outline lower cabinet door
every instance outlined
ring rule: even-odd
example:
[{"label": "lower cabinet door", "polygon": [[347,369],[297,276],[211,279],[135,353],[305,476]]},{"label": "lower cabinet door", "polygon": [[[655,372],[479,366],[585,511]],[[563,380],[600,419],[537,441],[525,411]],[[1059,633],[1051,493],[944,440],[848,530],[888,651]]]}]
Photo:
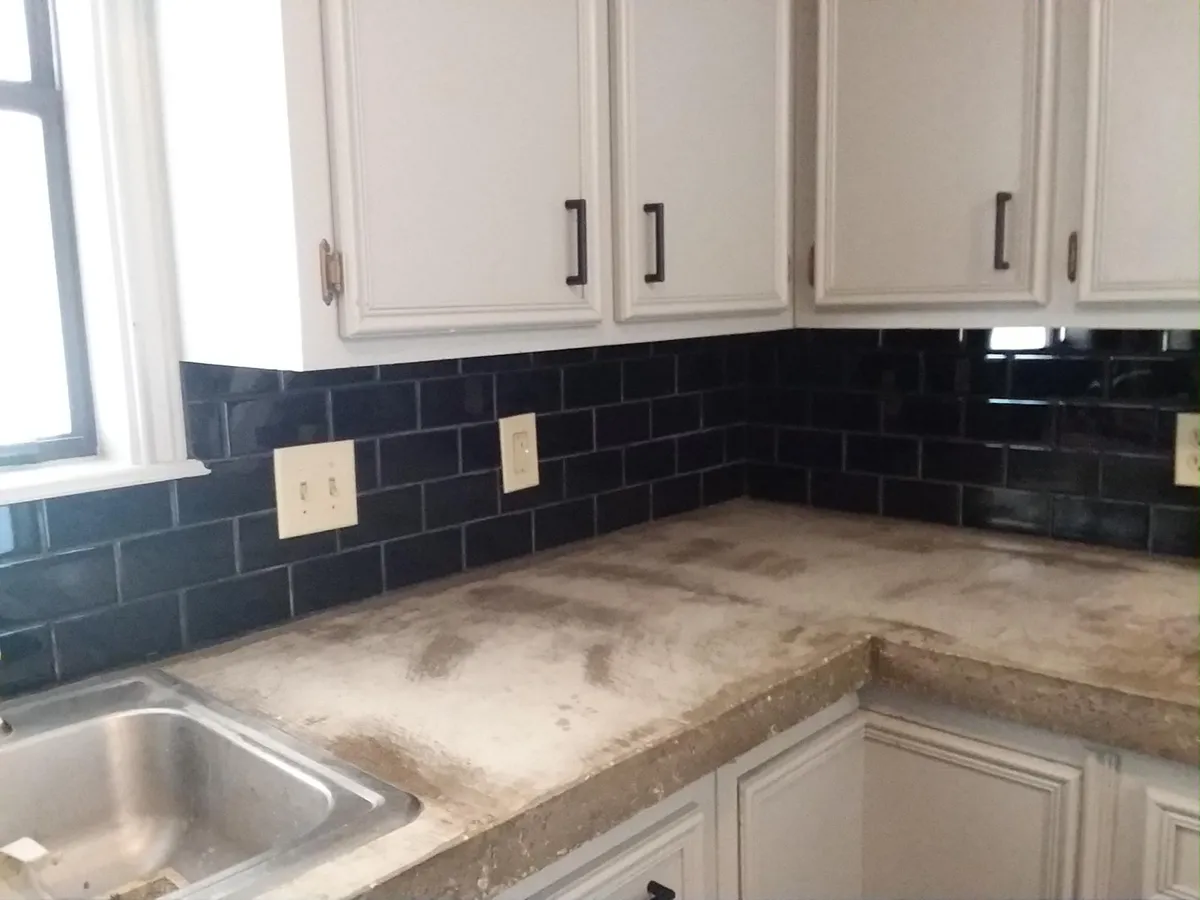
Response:
[{"label": "lower cabinet door", "polygon": [[562,880],[530,900],[710,900],[714,895],[714,886],[708,883],[710,844],[707,836],[710,825],[702,808],[691,807],[623,843],[589,867]]},{"label": "lower cabinet door", "polygon": [[979,900],[1041,900],[1074,897],[1082,780],[1082,768],[888,716],[869,713],[866,724],[864,805],[863,882],[865,898],[919,897],[928,900],[969,897]]}]

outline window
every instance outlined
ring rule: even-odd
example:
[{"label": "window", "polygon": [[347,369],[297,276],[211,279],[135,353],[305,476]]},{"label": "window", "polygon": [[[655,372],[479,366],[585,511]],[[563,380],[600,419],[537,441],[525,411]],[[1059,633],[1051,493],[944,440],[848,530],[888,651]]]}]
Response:
[{"label": "window", "polygon": [[0,279],[0,466],[95,455],[97,447],[88,365],[68,161],[63,98],[55,53],[53,11],[47,0],[0,0],[0,258],[3,262]]}]

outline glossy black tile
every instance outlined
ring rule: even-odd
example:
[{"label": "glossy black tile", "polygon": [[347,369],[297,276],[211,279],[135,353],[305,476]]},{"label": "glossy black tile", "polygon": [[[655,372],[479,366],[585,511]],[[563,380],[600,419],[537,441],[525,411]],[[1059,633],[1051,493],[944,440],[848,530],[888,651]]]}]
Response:
[{"label": "glossy black tile", "polygon": [[[500,467],[501,461],[498,425],[492,422],[469,426],[464,426],[460,431],[461,468],[462,474]],[[539,445],[539,455],[545,454]]]},{"label": "glossy black tile", "polygon": [[378,458],[376,441],[370,439],[355,441],[354,453],[355,461],[356,487],[359,492],[375,489],[378,485]]},{"label": "glossy black tile", "polygon": [[814,427],[835,429],[868,433],[879,431],[881,422],[881,400],[876,394],[853,394],[849,393],[816,391],[811,396],[811,423]]},{"label": "glossy black tile", "polygon": [[746,470],[743,464],[737,463],[708,470],[702,473],[702,503],[707,506],[728,501],[744,495],[746,487]]},{"label": "glossy black tile", "polygon": [[747,452],[748,429],[746,425],[735,425],[724,428],[725,440],[725,462],[730,463],[742,461],[746,458]]},{"label": "glossy black tile", "polygon": [[544,368],[501,373],[496,376],[496,416],[503,417],[527,413],[543,413],[560,411],[563,407],[563,374],[560,368]]},{"label": "glossy black tile", "polygon": [[624,479],[626,484],[632,484],[664,478],[676,474],[677,449],[675,441],[671,439],[663,439],[625,447]]},{"label": "glossy black tile", "polygon": [[747,493],[750,497],[781,502],[804,504],[809,503],[808,484],[808,470],[751,463],[747,465],[746,484]]},{"label": "glossy black tile", "polygon": [[846,438],[846,470],[879,474],[917,476],[919,469],[919,445],[915,439],[851,434]]},{"label": "glossy black tile", "polygon": [[183,391],[187,400],[200,400],[224,397],[275,392],[279,390],[279,376],[275,371],[193,363],[182,363],[181,370]]},{"label": "glossy black tile", "polygon": [[467,568],[492,564],[531,553],[533,548],[532,539],[532,513],[520,512],[472,523],[465,528],[465,555]]},{"label": "glossy black tile", "polygon": [[882,403],[884,432],[932,437],[954,437],[961,434],[962,424],[962,404],[956,398],[898,394],[885,398]]},{"label": "glossy black tile", "polygon": [[932,394],[948,394],[993,397],[1008,397],[1008,373],[1010,362],[1008,358],[1003,356],[972,357],[929,354],[924,359],[923,391]]},{"label": "glossy black tile", "polygon": [[754,388],[746,398],[746,417],[749,422],[761,424],[771,424],[798,427],[810,425],[810,396],[807,390],[795,388]]},{"label": "glossy black tile", "polygon": [[[1156,507],[1151,512],[1151,551],[1157,554],[1164,554],[1194,558],[1200,557],[1200,513],[1194,508],[1181,509],[1164,507]],[[4,638],[0,638],[1,645]]]},{"label": "glossy black tile", "polygon": [[19,503],[0,507],[0,563],[8,562],[22,557],[38,554],[43,548],[37,503]]},{"label": "glossy black tile", "polygon": [[651,413],[651,424],[652,436],[656,438],[693,431],[700,427],[701,415],[700,395],[691,394],[655,399],[652,404]]},{"label": "glossy black tile", "polygon": [[961,332],[957,329],[912,329],[899,328],[883,330],[881,344],[885,349],[923,350],[949,352],[957,350],[961,343]]},{"label": "glossy black tile", "polygon": [[603,534],[649,521],[650,517],[650,486],[646,484],[636,486],[596,495],[597,534]]},{"label": "glossy black tile", "polygon": [[593,411],[589,409],[570,412],[540,416],[537,421],[539,455],[541,459],[560,457],[594,450],[594,420]]},{"label": "glossy black tile", "polygon": [[183,600],[184,619],[188,646],[199,646],[286,621],[291,615],[288,572],[284,567],[226,580],[184,591]]},{"label": "glossy black tile", "polygon": [[276,448],[324,441],[329,438],[327,422],[326,397],[325,392],[306,392],[296,394],[227,402],[227,411],[230,454],[235,457],[270,451]]},{"label": "glossy black tile", "polygon": [[967,484],[999,486],[1003,484],[1005,470],[1004,449],[996,445],[935,440],[922,441],[922,477],[929,480],[955,482]]},{"label": "glossy black tile", "polygon": [[542,460],[539,465],[539,484],[533,487],[501,494],[501,512],[505,513],[523,510],[560,502],[564,497],[564,461],[559,460]]},{"label": "glossy black tile", "polygon": [[569,409],[594,406],[619,402],[622,396],[621,375],[621,362],[612,361],[568,367],[563,372],[564,406]]},{"label": "glossy black tile", "polygon": [[496,472],[489,471],[424,484],[425,529],[436,529],[494,515],[498,512],[498,476]]},{"label": "glossy black tile", "polygon": [[455,429],[417,432],[379,439],[380,469],[384,486],[410,484],[452,476],[459,473],[459,432]]},{"label": "glossy black tile", "polygon": [[723,387],[726,383],[725,355],[721,350],[707,349],[696,352],[679,354],[677,365],[678,391],[683,392],[696,391]]},{"label": "glossy black tile", "polygon": [[900,391],[917,391],[920,380],[920,364],[918,355],[914,352],[894,351],[878,351],[869,353],[849,355],[845,361],[845,385],[852,389],[889,392]]},{"label": "glossy black tile", "polygon": [[337,545],[336,532],[328,531],[282,539],[278,535],[278,525],[276,511],[242,517],[237,522],[237,542],[241,571],[248,572],[278,566],[286,563],[335,552]]},{"label": "glossy black tile", "polygon": [[179,523],[184,525],[227,518],[274,507],[275,502],[273,460],[270,455],[209,463],[210,474],[176,481]]},{"label": "glossy black tile", "polygon": [[959,525],[960,495],[959,485],[889,478],[885,478],[883,483],[882,504],[882,515],[950,525]]},{"label": "glossy black tile", "polygon": [[1051,523],[1051,496],[1022,491],[965,486],[962,490],[962,522],[964,526],[1011,532],[1048,535]]},{"label": "glossy black tile", "polygon": [[55,551],[65,548],[114,540],[123,536],[167,529],[172,523],[170,483],[161,482],[46,500],[45,509],[50,550]]},{"label": "glossy black tile", "polygon": [[1120,451],[1136,453],[1171,453],[1174,444],[1173,431],[1164,419],[1165,415],[1155,408],[1139,407],[1079,405],[1068,404],[1060,408],[1058,418],[1058,442],[1063,448],[1099,451]]},{"label": "glossy black tile", "polygon": [[677,467],[680,474],[719,466],[724,462],[725,448],[725,434],[721,431],[713,430],[680,436],[677,440]]},{"label": "glossy black tile", "polygon": [[835,390],[845,387],[847,360],[847,353],[822,344],[811,348],[791,349],[780,347],[779,354],[778,383],[785,387],[802,387]]},{"label": "glossy black tile", "polygon": [[767,426],[749,425],[746,430],[747,435],[746,444],[746,455],[749,460],[757,462],[772,463],[776,461],[777,429]]},{"label": "glossy black tile", "polygon": [[984,441],[1030,445],[1048,445],[1054,443],[1054,407],[1037,401],[971,400],[966,407],[965,432],[967,437]]},{"label": "glossy black tile", "polygon": [[581,499],[539,508],[534,513],[534,525],[535,549],[540,550],[548,549],[596,536],[596,524],[595,498],[590,496]]},{"label": "glossy black tile", "polygon": [[421,428],[426,429],[437,428],[489,420],[494,417],[493,377],[489,375],[473,375],[457,378],[437,379],[420,382]]},{"label": "glossy black tile", "polygon": [[381,594],[383,589],[382,550],[378,547],[365,547],[356,550],[294,564],[292,574],[293,583],[292,590],[294,611],[296,615],[318,611]]},{"label": "glossy black tile", "polygon": [[451,359],[384,365],[379,367],[379,380],[387,382],[419,380],[419,379],[447,377],[459,374],[460,368],[458,359]]},{"label": "glossy black tile", "polygon": [[214,522],[122,541],[119,545],[121,591],[123,600],[201,584],[234,574],[235,564],[232,521]]},{"label": "glossy black tile", "polygon": [[0,568],[0,633],[37,622],[44,622],[87,609],[115,603],[117,599],[116,574],[113,547],[106,546],[92,549],[71,551],[48,557],[9,564]]},{"label": "glossy black tile", "polygon": [[1194,409],[1200,406],[1200,354],[1183,357],[1148,360],[1142,359],[1113,359],[1110,370],[1111,386],[1111,398],[1124,401],[1150,403],[1167,407]]},{"label": "glossy black tile", "polygon": [[1055,497],[1053,503],[1052,536],[1062,539],[1144,551],[1148,548],[1149,526],[1149,510],[1147,506],[1108,501],[1066,497]]},{"label": "glossy black tile", "polygon": [[535,367],[548,366],[567,366],[591,362],[595,359],[596,349],[591,347],[536,352],[532,353],[532,362]]},{"label": "glossy black tile", "polygon": [[824,347],[839,350],[861,350],[877,348],[880,344],[881,338],[881,331],[874,329],[846,329],[822,328],[809,331],[808,336],[814,343]]},{"label": "glossy black tile", "polygon": [[377,370],[373,365],[349,368],[300,372],[281,371],[280,376],[282,387],[285,391],[305,390],[336,387],[352,384],[357,384],[376,380]]},{"label": "glossy black tile", "polygon": [[634,344],[627,344],[600,346],[596,348],[596,360],[620,360],[647,357],[651,355],[653,347],[651,343],[636,343]]},{"label": "glossy black tile", "polygon": [[1091,359],[1017,355],[1012,359],[1011,370],[1012,397],[1029,399],[1086,398],[1100,399],[1104,396],[1105,366],[1102,360]]},{"label": "glossy black tile", "polygon": [[778,430],[777,443],[777,460],[787,465],[839,470],[843,467],[843,434],[832,432],[782,428]]},{"label": "glossy black tile", "polygon": [[810,503],[815,507],[850,512],[878,514],[880,510],[879,491],[879,480],[877,476],[860,474],[849,474],[819,470],[810,471],[809,484]]},{"label": "glossy black tile", "polygon": [[704,392],[702,404],[702,423],[705,428],[720,427],[744,421],[746,404],[746,394],[744,388],[726,388]]},{"label": "glossy black tile", "polygon": [[1086,329],[1065,329],[1065,334],[1056,340],[1054,349],[1072,353],[1100,355],[1128,355],[1157,354],[1163,347],[1163,332],[1154,330]]},{"label": "glossy black tile", "polygon": [[182,648],[178,595],[169,594],[103,610],[60,622],[53,626],[61,678],[73,679],[118,666],[145,662],[177,652]]},{"label": "glossy black tile", "polygon": [[764,344],[752,347],[747,354],[747,383],[753,387],[773,387],[779,384],[779,369],[778,348],[773,344]]},{"label": "glossy black tile", "polygon": [[1102,471],[1102,495],[1106,498],[1152,504],[1163,504],[1185,507],[1200,507],[1200,490],[1194,487],[1178,486],[1174,484],[1174,463],[1172,457],[1141,457],[1108,455],[1103,458]]},{"label": "glossy black tile", "polygon": [[385,583],[388,590],[458,573],[463,567],[462,528],[452,528],[438,531],[429,531],[413,537],[389,542],[384,545]]},{"label": "glossy black tile", "polygon": [[651,483],[652,516],[656,519],[667,517],[700,508],[702,501],[702,482],[699,474],[688,474],[658,481]]},{"label": "glossy black tile", "polygon": [[410,485],[403,487],[387,489],[361,495],[358,499],[358,525],[339,530],[338,540],[343,549],[401,537],[422,531],[422,490],[420,485]]},{"label": "glossy black tile", "polygon": [[1098,493],[1100,474],[1100,458],[1093,454],[1034,449],[1012,448],[1008,454],[1007,487],[1041,492],[1090,496]]},{"label": "glossy black tile", "polygon": [[532,365],[532,355],[528,353],[513,354],[465,358],[461,360],[461,369],[464,374],[473,373],[489,373],[510,371],[528,368]]},{"label": "glossy black tile", "polygon": [[623,446],[648,439],[650,434],[650,403],[645,400],[598,408],[595,412],[595,430],[596,446],[601,449],[611,447]]},{"label": "glossy black tile", "polygon": [[40,688],[50,684],[56,678],[50,629],[45,626],[31,628],[0,634],[0,658],[5,663],[0,668],[0,698]]},{"label": "glossy black tile", "polygon": [[195,402],[187,404],[185,411],[185,426],[189,456],[201,460],[219,459],[228,455],[226,448],[223,404],[216,402]]},{"label": "glossy black tile", "polygon": [[628,400],[649,398],[674,393],[676,389],[676,362],[674,356],[662,356],[643,359],[627,359],[622,363],[623,399]]},{"label": "glossy black tile", "polygon": [[568,458],[565,462],[565,495],[569,498],[611,490],[622,486],[622,452],[616,448]]},{"label": "glossy black tile", "polygon": [[335,439],[366,437],[413,430],[417,424],[416,386],[411,383],[395,384],[376,384],[343,388],[331,392],[333,430]]}]

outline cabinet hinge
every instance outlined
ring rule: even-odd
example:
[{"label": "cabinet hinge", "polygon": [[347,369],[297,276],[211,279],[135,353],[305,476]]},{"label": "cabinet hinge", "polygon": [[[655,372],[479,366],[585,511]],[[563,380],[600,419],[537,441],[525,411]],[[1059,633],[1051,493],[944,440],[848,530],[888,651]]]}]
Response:
[{"label": "cabinet hinge", "polygon": [[333,250],[327,240],[321,240],[319,247],[320,264],[323,300],[326,305],[331,305],[336,299],[342,295],[344,288],[344,281],[343,258],[341,252]]}]

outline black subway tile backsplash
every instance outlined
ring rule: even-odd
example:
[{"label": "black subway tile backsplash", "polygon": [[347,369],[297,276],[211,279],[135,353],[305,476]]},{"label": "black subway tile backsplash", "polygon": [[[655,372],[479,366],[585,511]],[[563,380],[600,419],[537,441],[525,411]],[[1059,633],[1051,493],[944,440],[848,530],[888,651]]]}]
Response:
[{"label": "black subway tile backsplash", "polygon": [[[0,696],[221,640],[323,608],[744,495],[843,510],[1058,537],[1194,558],[1200,554],[1200,499],[1170,482],[1175,411],[1200,408],[1198,332],[1049,331],[1042,350],[1007,352],[988,330],[825,330],[787,332],[302,373],[184,364],[183,379],[190,447],[212,470],[207,477],[0,507]],[[275,519],[272,453],[275,446],[330,438],[354,438],[360,522],[353,528],[280,540]],[[504,495],[499,484],[498,415],[538,410],[540,486]]]}]

